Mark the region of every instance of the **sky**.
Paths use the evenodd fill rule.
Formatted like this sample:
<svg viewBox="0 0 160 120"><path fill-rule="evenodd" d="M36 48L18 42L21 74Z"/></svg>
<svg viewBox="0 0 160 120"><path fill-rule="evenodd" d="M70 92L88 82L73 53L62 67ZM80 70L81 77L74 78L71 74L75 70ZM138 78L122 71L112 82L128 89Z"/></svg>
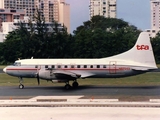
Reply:
<svg viewBox="0 0 160 120"><path fill-rule="evenodd" d="M136 26L137 28L142 30L149 29L151 28L150 7L150 0L117 0L117 18L122 19L132 25ZM79 26L84 24L82 23L89 20L89 1L91 0L64 0L67 1L65 2L70 4L70 15L71 33Z"/></svg>

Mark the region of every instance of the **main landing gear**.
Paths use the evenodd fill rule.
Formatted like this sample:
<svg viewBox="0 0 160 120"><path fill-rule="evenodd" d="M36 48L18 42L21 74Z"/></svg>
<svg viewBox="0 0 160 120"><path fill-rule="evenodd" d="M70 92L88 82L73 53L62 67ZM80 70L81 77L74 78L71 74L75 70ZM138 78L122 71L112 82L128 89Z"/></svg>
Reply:
<svg viewBox="0 0 160 120"><path fill-rule="evenodd" d="M23 83L22 85L23 81L23 78L21 77L19 77L19 81L20 85L19 84L19 89L23 89L24 87Z"/></svg>
<svg viewBox="0 0 160 120"><path fill-rule="evenodd" d="M75 89L78 88L79 85L77 81L76 80L72 83L72 87ZM65 89L68 90L71 88L71 84L70 86L69 82L70 81L66 82Z"/></svg>
<svg viewBox="0 0 160 120"><path fill-rule="evenodd" d="M73 89L74 88L78 88L79 85L77 81L74 81L72 84Z"/></svg>

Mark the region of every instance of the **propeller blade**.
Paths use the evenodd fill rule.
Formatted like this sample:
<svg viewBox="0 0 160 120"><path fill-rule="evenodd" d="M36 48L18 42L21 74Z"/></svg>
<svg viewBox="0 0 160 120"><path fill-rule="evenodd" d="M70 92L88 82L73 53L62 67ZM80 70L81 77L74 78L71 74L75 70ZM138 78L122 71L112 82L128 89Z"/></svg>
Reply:
<svg viewBox="0 0 160 120"><path fill-rule="evenodd" d="M38 75L37 73L37 80L39 86L40 84L39 73Z"/></svg>

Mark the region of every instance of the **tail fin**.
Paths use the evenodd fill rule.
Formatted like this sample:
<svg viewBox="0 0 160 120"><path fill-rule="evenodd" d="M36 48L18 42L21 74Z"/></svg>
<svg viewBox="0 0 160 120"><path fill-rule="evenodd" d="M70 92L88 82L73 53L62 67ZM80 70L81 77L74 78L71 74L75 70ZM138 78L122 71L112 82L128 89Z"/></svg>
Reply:
<svg viewBox="0 0 160 120"><path fill-rule="evenodd" d="M154 56L153 51L150 40L149 35L147 32L142 32L139 36L137 41L133 48L128 51L125 52L121 54L111 57L113 59L120 59L132 61L142 64L149 67L156 68L157 68L155 61L155 60Z"/></svg>

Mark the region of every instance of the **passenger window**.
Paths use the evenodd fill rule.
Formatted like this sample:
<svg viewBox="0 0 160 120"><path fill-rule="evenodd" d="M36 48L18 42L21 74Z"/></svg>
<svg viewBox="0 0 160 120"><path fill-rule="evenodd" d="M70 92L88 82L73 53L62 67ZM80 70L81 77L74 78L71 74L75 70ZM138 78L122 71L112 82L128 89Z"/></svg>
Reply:
<svg viewBox="0 0 160 120"><path fill-rule="evenodd" d="M38 68L38 65L36 65L35 68Z"/></svg>
<svg viewBox="0 0 160 120"><path fill-rule="evenodd" d="M61 65L58 65L58 68L61 68Z"/></svg>
<svg viewBox="0 0 160 120"><path fill-rule="evenodd" d="M106 68L106 65L103 65L103 68Z"/></svg>
<svg viewBox="0 0 160 120"><path fill-rule="evenodd" d="M80 65L77 65L77 68L80 68Z"/></svg>
<svg viewBox="0 0 160 120"><path fill-rule="evenodd" d="M100 68L100 65L97 65L97 68Z"/></svg>
<svg viewBox="0 0 160 120"><path fill-rule="evenodd" d="M91 65L90 68L93 68L93 65Z"/></svg>
<svg viewBox="0 0 160 120"><path fill-rule="evenodd" d="M54 64L53 66L52 64L51 68L55 68Z"/></svg>
<svg viewBox="0 0 160 120"><path fill-rule="evenodd" d="M74 65L71 65L71 68L74 68Z"/></svg>
<svg viewBox="0 0 160 120"><path fill-rule="evenodd" d="M65 64L64 68L68 68L67 64L66 66Z"/></svg>
<svg viewBox="0 0 160 120"><path fill-rule="evenodd" d="M87 68L87 65L84 65L84 68Z"/></svg>
<svg viewBox="0 0 160 120"><path fill-rule="evenodd" d="M45 68L48 68L48 65L45 65Z"/></svg>

